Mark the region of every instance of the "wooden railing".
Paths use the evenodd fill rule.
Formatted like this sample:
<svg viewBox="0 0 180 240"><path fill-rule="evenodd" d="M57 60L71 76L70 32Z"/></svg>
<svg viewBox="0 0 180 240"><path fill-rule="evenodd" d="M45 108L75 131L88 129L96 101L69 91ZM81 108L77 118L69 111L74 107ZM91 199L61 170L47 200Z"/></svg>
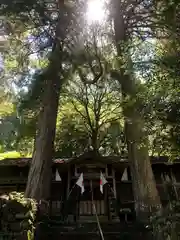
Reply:
<svg viewBox="0 0 180 240"><path fill-rule="evenodd" d="M62 210L62 202L60 201L52 201L51 204L51 214L54 215L60 215Z"/></svg>
<svg viewBox="0 0 180 240"><path fill-rule="evenodd" d="M0 185L7 184L26 184L27 180L27 178L25 177L12 177L14 178L10 177L9 178L5 177L7 178L0 178Z"/></svg>

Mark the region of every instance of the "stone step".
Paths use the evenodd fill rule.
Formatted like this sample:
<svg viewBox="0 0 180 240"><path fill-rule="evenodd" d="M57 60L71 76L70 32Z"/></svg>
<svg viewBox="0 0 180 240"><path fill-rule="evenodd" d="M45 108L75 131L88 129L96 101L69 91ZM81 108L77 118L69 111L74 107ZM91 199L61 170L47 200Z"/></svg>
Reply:
<svg viewBox="0 0 180 240"><path fill-rule="evenodd" d="M71 240L69 239L78 240L85 240L83 239L90 240L97 240L101 239L99 232L88 232L84 233L76 232L72 233L64 232L50 232L45 234L41 234L41 235L35 237L35 240L59 240L57 239L64 240ZM137 233L125 232L104 232L103 235L105 240L120 240L124 239L129 240L135 240L133 239L140 240L144 240L144 239L148 240L152 239L146 234L142 234L138 232Z"/></svg>
<svg viewBox="0 0 180 240"><path fill-rule="evenodd" d="M97 240L101 239L99 233L98 226L97 228L97 223L86 223L88 224L84 224L74 225L76 224L59 226L49 225L44 225L39 226L39 229L37 228L35 240L49 240L47 239L53 240L57 240L59 239L64 240L68 239L79 240L85 240L83 239L90 240ZM105 240L118 240L123 239L130 240L130 239L134 240L135 239L140 240L149 239L147 236L147 231L143 228L134 227L134 225L125 225L118 223L111 223L113 224L105 223L101 223L101 226Z"/></svg>

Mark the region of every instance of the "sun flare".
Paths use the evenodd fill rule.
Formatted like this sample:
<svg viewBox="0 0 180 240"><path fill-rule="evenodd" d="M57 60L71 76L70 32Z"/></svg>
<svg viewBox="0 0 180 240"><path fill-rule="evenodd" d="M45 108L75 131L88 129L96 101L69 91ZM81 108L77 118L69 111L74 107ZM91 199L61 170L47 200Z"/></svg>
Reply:
<svg viewBox="0 0 180 240"><path fill-rule="evenodd" d="M89 0L88 4L87 13L87 19L88 23L99 22L100 24L103 20L105 16L104 1L105 0Z"/></svg>

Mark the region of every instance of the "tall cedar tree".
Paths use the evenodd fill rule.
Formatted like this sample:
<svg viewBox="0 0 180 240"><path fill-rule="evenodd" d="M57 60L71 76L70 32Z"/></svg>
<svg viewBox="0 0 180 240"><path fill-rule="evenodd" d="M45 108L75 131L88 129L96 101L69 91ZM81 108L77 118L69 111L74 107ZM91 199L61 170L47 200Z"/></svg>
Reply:
<svg viewBox="0 0 180 240"><path fill-rule="evenodd" d="M67 10L64 0L57 0L56 2L34 1L22 1L20 2L15 0L3 1L0 6L1 16L4 16L4 19L10 19L10 23L15 23L19 21L30 29L32 36L35 31L37 34L36 39L44 33L44 40L48 37L51 41L50 47L52 47L51 53L49 53L48 66L41 73L38 77L37 82L39 92L37 98L40 99L38 123L33 156L28 177L28 180L25 193L26 197L33 198L37 200L49 198L50 191L51 175L52 159L54 148L54 143L56 123L57 114L60 90L62 85L62 59L63 43L66 36L67 25L68 25L66 10ZM16 24L11 24L7 21L3 24L6 29L7 34L13 35L16 29L10 29L9 26L13 26ZM50 18L51 12L56 14L51 17Z"/></svg>
<svg viewBox="0 0 180 240"><path fill-rule="evenodd" d="M65 39L66 23L63 18L65 14L65 6L64 1L60 0L58 2L59 21L58 19L57 23L55 37L49 61L49 64L46 70L43 74L44 82L44 91L42 101L42 107L40 111L38 122L38 130L36 138L32 161L28 177L28 180L25 193L26 197L36 198L36 200L45 199L49 198L50 191L51 175L52 163L52 159L54 148L54 144L56 125L59 97L60 91L62 84L61 76L62 72L62 47L61 42Z"/></svg>
<svg viewBox="0 0 180 240"><path fill-rule="evenodd" d="M125 105L123 110L125 119L125 133L127 142L128 150L128 158L130 162L131 166L135 206L136 213L138 218L146 220L148 217L149 213L156 212L161 208L160 198L157 190L155 181L150 162L148 151L148 139L146 134L144 130L144 121L142 116L138 111L138 92L137 90L138 86L136 82L132 73L127 72L125 68L120 68L120 70L115 73L113 71L113 76L117 78L121 84L122 91L125 98L129 97L128 98L131 104ZM128 8L129 6L132 11L128 17L136 18L136 15L132 14L134 10L138 7L138 2L140 2L141 8L144 1L140 1L134 2L134 5L129 4L127 3L133 1L128 1L112 0L113 11L114 29L115 39L118 57L122 59L126 59L126 63L128 68L132 69L132 63L128 53L125 49L130 39L129 40L130 35L129 34L130 30L127 22ZM142 19L143 16L140 15Z"/></svg>

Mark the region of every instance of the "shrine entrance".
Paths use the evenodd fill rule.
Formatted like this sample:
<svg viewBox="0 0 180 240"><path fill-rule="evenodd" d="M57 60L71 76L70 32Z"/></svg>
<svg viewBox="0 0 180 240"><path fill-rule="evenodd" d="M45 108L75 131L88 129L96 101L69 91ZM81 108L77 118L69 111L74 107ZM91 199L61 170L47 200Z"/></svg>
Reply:
<svg viewBox="0 0 180 240"><path fill-rule="evenodd" d="M100 162L95 164L88 162L84 163L79 163L75 165L71 165L68 171L67 186L67 203L68 207L67 210L68 214L72 217L74 216L75 221L88 221L92 222L93 221L97 221L97 217L102 221L111 221L113 216L115 212L112 204L113 203L112 198L115 197L116 189L114 170L113 170L111 165L106 165ZM103 194L100 190L100 187L101 173L106 182L103 185ZM81 176L83 173L83 194L82 191L81 185L77 184Z"/></svg>
<svg viewBox="0 0 180 240"><path fill-rule="evenodd" d="M103 195L100 191L100 188L99 179L87 180L89 179L84 179L84 183L85 191L80 197L79 202L79 207L78 205L79 211L79 220L88 221L88 220L92 221L94 219L97 213L98 217L103 218L106 220L108 219L108 209L107 192L105 188L104 187L104 191ZM94 203L94 207L93 205Z"/></svg>

